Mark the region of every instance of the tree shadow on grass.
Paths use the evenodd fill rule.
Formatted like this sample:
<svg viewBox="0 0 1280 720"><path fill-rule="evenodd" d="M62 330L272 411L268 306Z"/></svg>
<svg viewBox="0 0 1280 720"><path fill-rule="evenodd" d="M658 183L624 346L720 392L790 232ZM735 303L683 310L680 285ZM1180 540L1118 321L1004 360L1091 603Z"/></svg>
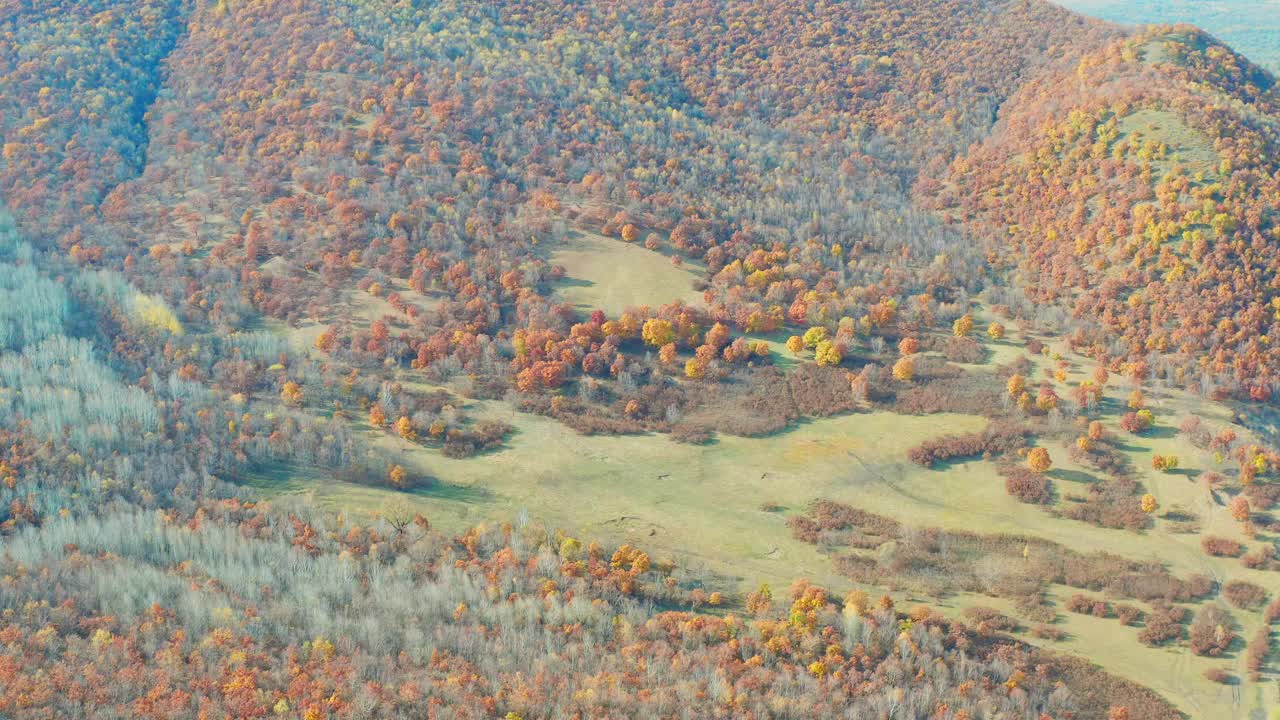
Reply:
<svg viewBox="0 0 1280 720"><path fill-rule="evenodd" d="M596 282L577 278L567 277L567 276L556 281L555 284L561 287L572 288L588 288L593 287L597 284Z"/></svg>
<svg viewBox="0 0 1280 720"><path fill-rule="evenodd" d="M424 499L437 499L469 504L478 504L492 499L493 494L486 488L475 486L444 483L432 476L420 477L414 487L402 490L388 486L384 481L369 481L375 476L371 473L361 473L357 471L336 472L332 469L308 464L276 461L257 464L242 476L234 478L235 485L256 490L278 490L286 492L305 492L318 489L331 482L340 482L367 488Z"/></svg>
<svg viewBox="0 0 1280 720"><path fill-rule="evenodd" d="M1122 415L1127 409L1120 400L1113 398L1104 396L1102 400L1093 406L1101 415Z"/></svg>
<svg viewBox="0 0 1280 720"><path fill-rule="evenodd" d="M1089 485L1096 484L1102 482L1096 477L1083 471L1059 468L1048 470L1047 475L1054 480L1074 482Z"/></svg>
<svg viewBox="0 0 1280 720"><path fill-rule="evenodd" d="M441 483L432 478L423 485L403 492L407 495L411 495L416 498L442 500L467 504L479 504L493 499L493 493L487 488L476 486Z"/></svg>
<svg viewBox="0 0 1280 720"><path fill-rule="evenodd" d="M944 473L954 469L961 468L970 463L983 461L986 459L980 454L957 456L945 459L936 460L930 465L924 468L932 472ZM920 467L918 464L914 467Z"/></svg>
<svg viewBox="0 0 1280 720"><path fill-rule="evenodd" d="M985 342L992 346L1001 347L1008 347L1017 349L1021 349L1025 347L1024 343L1013 341L1007 338L995 339L990 339L984 332L983 335L988 338Z"/></svg>

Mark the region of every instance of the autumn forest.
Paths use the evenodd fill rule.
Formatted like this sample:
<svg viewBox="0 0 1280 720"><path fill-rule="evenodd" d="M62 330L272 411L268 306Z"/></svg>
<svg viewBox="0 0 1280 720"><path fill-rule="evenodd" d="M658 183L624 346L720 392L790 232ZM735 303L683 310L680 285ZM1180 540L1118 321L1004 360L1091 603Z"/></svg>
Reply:
<svg viewBox="0 0 1280 720"><path fill-rule="evenodd" d="M0 0L0 718L293 719L843 718L941 720L1280 719L1280 84L1270 72L1193 25L1122 27L1033 0Z"/></svg>

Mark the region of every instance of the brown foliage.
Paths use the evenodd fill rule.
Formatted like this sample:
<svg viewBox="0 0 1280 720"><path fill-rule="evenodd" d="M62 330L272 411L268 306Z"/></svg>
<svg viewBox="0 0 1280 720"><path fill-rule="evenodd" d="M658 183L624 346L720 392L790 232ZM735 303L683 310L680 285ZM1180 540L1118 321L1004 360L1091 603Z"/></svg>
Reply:
<svg viewBox="0 0 1280 720"><path fill-rule="evenodd" d="M1201 541L1202 548L1206 554L1218 557L1239 557L1243 551L1244 547L1241 543L1230 539L1214 536L1204 536Z"/></svg>
<svg viewBox="0 0 1280 720"><path fill-rule="evenodd" d="M1271 652L1272 646L1271 637L1272 629L1268 624L1258 629L1246 647L1246 666L1249 672L1251 680L1257 681L1267 659Z"/></svg>
<svg viewBox="0 0 1280 720"><path fill-rule="evenodd" d="M1111 608L1110 604L1103 600L1097 599L1092 599L1082 594L1075 594L1066 602L1066 607L1069 611L1081 614L1089 614L1099 618L1105 618L1111 616Z"/></svg>
<svg viewBox="0 0 1280 720"><path fill-rule="evenodd" d="M938 462L944 462L959 458L964 459L978 457L989 459L1015 451L1025 446L1026 430L1013 423L1004 422L991 424L981 432L945 436L937 439L927 440L908 451L908 458L916 464L931 468Z"/></svg>
<svg viewBox="0 0 1280 720"><path fill-rule="evenodd" d="M1175 605L1156 605L1147 615L1144 628L1138 634L1139 641L1146 645L1157 646L1182 637L1183 631L1182 624L1186 617L1187 613L1186 609Z"/></svg>
<svg viewBox="0 0 1280 720"><path fill-rule="evenodd" d="M1196 655L1217 657L1225 653L1235 638L1230 615L1218 605L1210 604L1198 609L1189 631L1189 646Z"/></svg>
<svg viewBox="0 0 1280 720"><path fill-rule="evenodd" d="M953 337L947 339L943 352L944 356L950 362L970 364L975 364L983 362L986 356L986 352L983 346L971 337Z"/></svg>
<svg viewBox="0 0 1280 720"><path fill-rule="evenodd" d="M985 635L1000 632L1016 632L1020 626L1016 620L1007 616L992 608L981 606L972 606L965 609L964 616L970 621L977 632Z"/></svg>
<svg viewBox="0 0 1280 720"><path fill-rule="evenodd" d="M849 385L844 371L838 368L806 363L797 367L786 375L786 388L796 409L804 414L821 417L837 415L855 411L858 407L849 390Z"/></svg>
<svg viewBox="0 0 1280 720"><path fill-rule="evenodd" d="M1024 503L1045 505L1050 503L1053 497L1051 481L1041 473L1037 473L1020 466L1009 465L1000 467L1000 474L1005 477L1006 492Z"/></svg>
<svg viewBox="0 0 1280 720"><path fill-rule="evenodd" d="M994 417L1000 413L1000 390L990 375L974 372L965 372L951 376L931 379L921 377L918 384L897 390L892 407L893 411L902 414L918 415L951 412Z"/></svg>
<svg viewBox="0 0 1280 720"><path fill-rule="evenodd" d="M1221 593L1224 599L1237 608L1246 609L1260 608L1266 601L1267 593L1265 589L1253 583L1241 580L1232 580L1224 584L1221 589Z"/></svg>
<svg viewBox="0 0 1280 720"><path fill-rule="evenodd" d="M1140 608L1131 605L1123 604L1114 604L1113 609L1117 618L1122 625L1131 626L1141 619L1143 614Z"/></svg>
<svg viewBox="0 0 1280 720"><path fill-rule="evenodd" d="M1234 677L1226 670L1222 668L1214 667L1205 670L1204 677L1212 682L1220 684L1230 684Z"/></svg>

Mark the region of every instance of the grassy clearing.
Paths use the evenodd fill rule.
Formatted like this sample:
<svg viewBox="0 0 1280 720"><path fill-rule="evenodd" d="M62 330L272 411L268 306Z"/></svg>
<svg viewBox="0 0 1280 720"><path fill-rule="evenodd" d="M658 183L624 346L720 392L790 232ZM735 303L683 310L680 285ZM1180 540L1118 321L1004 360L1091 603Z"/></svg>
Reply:
<svg viewBox="0 0 1280 720"><path fill-rule="evenodd" d="M1184 164L1194 170L1211 171L1216 167L1218 159L1211 139L1202 132L1190 126L1176 112L1146 108L1139 110L1120 118L1117 126L1122 138L1128 138L1136 132L1143 138L1162 142L1168 146L1169 158L1152 164L1162 172L1166 172L1177 164Z"/></svg>
<svg viewBox="0 0 1280 720"><path fill-rule="evenodd" d="M973 430L985 425L981 418L965 416L903 417L884 412L813 421L776 436L754 439L723 437L709 446L680 445L660 436L580 436L551 419L509 412L500 402L469 402L465 410L478 416L500 416L518 429L506 448L475 459L454 460L383 434L370 441L409 468L436 478L445 490L406 494L306 477L279 479L267 484L271 493L307 492L321 505L355 513L377 513L392 501L406 501L446 527L459 530L476 522L510 520L522 509L550 523L605 539L642 540L647 547L675 556L691 556L717 574L738 578L745 588L762 580L788 582L801 574L839 584L827 560L811 547L793 540L784 524L786 513L761 510L766 502L798 510L818 496L859 503L868 485L865 468L899 466L908 446L946 430Z"/></svg>
<svg viewBox="0 0 1280 720"><path fill-rule="evenodd" d="M628 307L642 305L656 306L678 300L691 305L702 305L702 294L693 288L694 281L700 277L700 267L691 263L675 267L667 256L646 249L638 243L628 243L596 234L574 231L551 254L550 262L564 266L566 273L557 290L558 297L585 312L601 309L614 318Z"/></svg>

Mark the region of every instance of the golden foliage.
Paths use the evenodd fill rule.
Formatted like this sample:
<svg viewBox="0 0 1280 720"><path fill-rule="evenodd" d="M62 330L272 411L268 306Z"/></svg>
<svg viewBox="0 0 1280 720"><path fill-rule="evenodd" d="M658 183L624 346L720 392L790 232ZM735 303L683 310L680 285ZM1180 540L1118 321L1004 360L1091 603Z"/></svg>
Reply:
<svg viewBox="0 0 1280 720"><path fill-rule="evenodd" d="M184 328L171 309L161 300L139 292L133 299L131 313L135 319L147 328L153 331L165 331L175 335L183 334Z"/></svg>

